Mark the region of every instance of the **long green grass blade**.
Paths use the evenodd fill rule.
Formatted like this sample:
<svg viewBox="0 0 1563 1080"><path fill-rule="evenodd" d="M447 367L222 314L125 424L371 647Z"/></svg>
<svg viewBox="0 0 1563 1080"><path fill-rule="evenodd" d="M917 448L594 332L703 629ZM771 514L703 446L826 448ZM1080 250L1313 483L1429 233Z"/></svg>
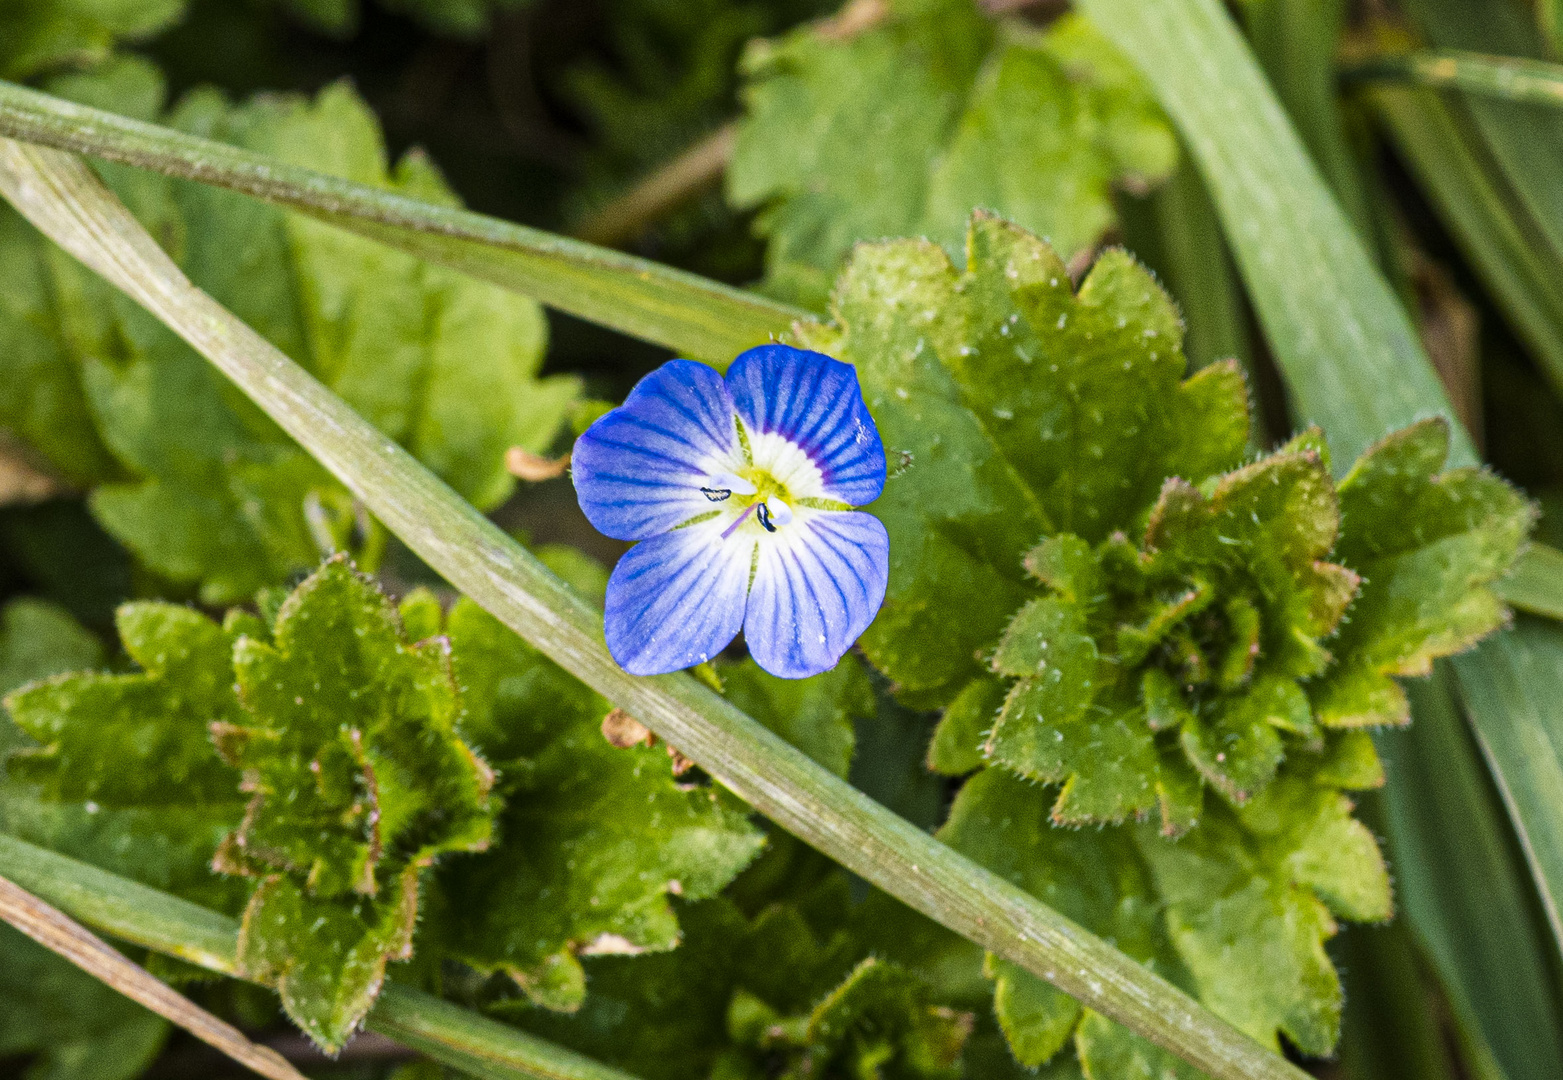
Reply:
<svg viewBox="0 0 1563 1080"><path fill-rule="evenodd" d="M1349 81L1377 81L1400 82L1438 89L1455 89L1470 94L1493 97L1501 100L1563 107L1563 65L1519 57L1496 56L1456 49L1434 49L1376 57L1344 68L1342 75Z"/></svg>
<svg viewBox="0 0 1563 1080"><path fill-rule="evenodd" d="M231 189L281 205L532 297L551 307L695 358L725 365L739 352L787 331L798 320L813 321L810 313L644 259L468 211L429 203L279 162L245 150L72 103L10 83L0 82L0 134Z"/></svg>
<svg viewBox="0 0 1563 1080"><path fill-rule="evenodd" d="M1402 310L1328 190L1224 9L1214 0L1080 0L1088 15L1143 71L1199 161L1300 417L1322 423L1344 466L1382 432L1435 412L1453 418L1449 403ZM1509 975L1453 938L1470 930L1459 922L1467 873L1479 883L1478 865L1448 860L1475 856L1436 831L1425 846L1405 846L1398 864L1405 906L1511 1079L1563 1075L1563 1035L1550 979L1535 985L1523 1021L1505 1002ZM1432 777L1424 784L1391 781L1397 795L1416 807L1398 819L1406 829L1437 817L1441 774L1471 767L1454 743L1447 759L1429 758ZM1512 948L1534 948L1538 940L1524 917L1528 907L1520 902L1480 910L1483 931ZM1553 836L1563 818L1563 802L1511 804L1516 830L1524 838ZM1489 747L1489 762L1505 786L1537 766L1508 757L1507 745ZM1552 687L1524 678L1511 687L1537 711L1556 708ZM1494 638L1471 663L1497 664L1521 646L1511 634ZM1475 462L1474 447L1462 431L1452 453L1458 464ZM1563 896L1563 880L1537 883L1543 897ZM1451 706L1423 692L1424 711ZM1408 741L1420 747L1424 728L1414 724ZM1473 826L1496 831L1492 817ZM1537 872L1552 873L1552 866L1532 862Z"/></svg>
<svg viewBox="0 0 1563 1080"><path fill-rule="evenodd" d="M1563 173L1557 166L1563 151L1563 113L1552 107L1481 97L1467 97L1463 102L1490 151L1545 240L1556 252L1563 252ZM1436 46L1523 58L1540 58L1546 53L1535 23L1519 5L1488 0L1407 0L1405 7L1417 28Z"/></svg>
<svg viewBox="0 0 1563 1080"><path fill-rule="evenodd" d="M52 150L0 140L0 192L41 230L159 318L207 358L340 480L429 565L556 662L643 723L776 823L880 888L985 948L1023 967L1220 1080L1300 1080L1301 1071L1241 1033L1163 979L997 875L988 872L847 784L687 674L637 679L615 665L603 642L602 617L530 554L272 345L192 285L111 192L76 158Z"/></svg>
<svg viewBox="0 0 1563 1080"><path fill-rule="evenodd" d="M1226 228L1228 239L1272 350L1284 370L1300 420L1318 421L1328 430L1337 462L1348 463L1382 435L1434 412L1455 416L1409 321L1320 176L1232 22L1215 0L1081 0L1080 7L1142 70L1194 154ZM1474 449L1463 437L1455 453L1465 462L1475 461Z"/></svg>
<svg viewBox="0 0 1563 1080"><path fill-rule="evenodd" d="M0 866L8 879L108 936L235 977L239 922L229 917L0 832ZM631 1075L410 988L390 982L366 1022L368 1027L464 1072L494 1080L635 1080Z"/></svg>
<svg viewBox="0 0 1563 1080"><path fill-rule="evenodd" d="M1347 0L1249 0L1241 9L1252 48L1303 141L1346 214L1362 236L1370 235L1371 209L1341 120L1335 61L1346 20Z"/></svg>
<svg viewBox="0 0 1563 1080"><path fill-rule="evenodd" d="M1540 360L1553 385L1563 392L1563 257L1551 247L1474 129L1470 117L1433 91L1385 84L1368 90L1367 98L1462 250L1533 354Z"/></svg>
<svg viewBox="0 0 1563 1080"><path fill-rule="evenodd" d="M1509 1080L1541 1080L1558 1077L1563 1050L1549 960L1549 933L1536 911L1535 897L1493 785L1456 706L1456 685L1447 666L1441 665L1431 680L1410 683L1415 722L1409 730L1387 733L1379 741L1389 779L1382 793L1386 808L1386 833L1401 907L1443 981L1460 1027L1478 1032ZM1482 1057L1465 1053L1468 1068Z"/></svg>
<svg viewBox="0 0 1563 1080"><path fill-rule="evenodd" d="M1563 942L1562 897L1555 890L1563 880L1563 817L1556 810L1563 805L1563 627L1521 616L1512 632L1454 661L1462 697L1482 750L1494 767L1501 793L1513 819L1526 824L1520 835L1542 897L1542 908L1556 939Z"/></svg>

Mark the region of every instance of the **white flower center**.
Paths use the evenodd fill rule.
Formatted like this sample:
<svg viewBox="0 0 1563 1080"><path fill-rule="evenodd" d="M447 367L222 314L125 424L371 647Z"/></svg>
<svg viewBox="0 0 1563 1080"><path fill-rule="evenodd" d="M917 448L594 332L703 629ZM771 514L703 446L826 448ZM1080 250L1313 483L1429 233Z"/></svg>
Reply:
<svg viewBox="0 0 1563 1080"><path fill-rule="evenodd" d="M760 537L778 532L797 520L800 509L825 499L824 475L800 446L776 432L749 433L737 417L737 449L730 460L711 461L706 479L700 489L706 499L717 506L716 517L725 523L724 538L742 531Z"/></svg>

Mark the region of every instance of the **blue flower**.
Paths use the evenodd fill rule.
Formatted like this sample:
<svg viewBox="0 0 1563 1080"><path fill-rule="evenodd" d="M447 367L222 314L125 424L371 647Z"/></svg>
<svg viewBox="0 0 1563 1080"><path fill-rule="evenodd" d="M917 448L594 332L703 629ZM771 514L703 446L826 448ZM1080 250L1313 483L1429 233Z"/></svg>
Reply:
<svg viewBox="0 0 1563 1080"><path fill-rule="evenodd" d="M831 668L871 622L883 601L888 574L888 536L877 517L851 509L878 498L887 476L882 442L862 397L854 368L821 354L769 344L742 353L723 377L706 365L674 359L640 381L622 406L604 415L579 438L572 455L573 478L581 507L596 529L615 539L639 541L616 565L607 587L605 628L608 647L619 664L631 674L650 675L683 669L715 657L743 629L750 652L763 669L781 677L802 678Z"/></svg>

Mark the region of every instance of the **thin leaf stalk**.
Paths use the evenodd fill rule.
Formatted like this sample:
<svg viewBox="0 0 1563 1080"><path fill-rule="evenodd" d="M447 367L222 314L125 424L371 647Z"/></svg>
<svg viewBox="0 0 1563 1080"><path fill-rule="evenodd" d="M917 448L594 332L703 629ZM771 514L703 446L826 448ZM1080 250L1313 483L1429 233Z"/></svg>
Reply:
<svg viewBox="0 0 1563 1080"><path fill-rule="evenodd" d="M1006 880L976 865L839 779L687 674L639 678L624 673L605 650L601 613L577 597L536 559L272 345L191 284L126 209L79 160L50 149L0 141L0 192L42 231L153 313L212 362L355 494L403 541L454 585L561 666L646 725L767 817L870 882L963 936L1034 973L1092 1008L1221 1080L1301 1078L1302 1072L1207 1010L1188 995Z"/></svg>

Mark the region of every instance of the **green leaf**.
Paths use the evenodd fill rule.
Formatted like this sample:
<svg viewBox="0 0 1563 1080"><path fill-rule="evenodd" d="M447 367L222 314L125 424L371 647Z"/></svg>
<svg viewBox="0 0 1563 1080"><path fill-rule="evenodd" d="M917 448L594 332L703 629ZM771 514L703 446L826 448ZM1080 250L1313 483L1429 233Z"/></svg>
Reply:
<svg viewBox="0 0 1563 1080"><path fill-rule="evenodd" d="M105 58L119 40L146 38L174 22L184 13L185 0L21 0L7 9L5 39L0 44L0 78L19 81L55 65L67 63L86 64Z"/></svg>
<svg viewBox="0 0 1563 1080"><path fill-rule="evenodd" d="M773 904L751 921L725 898L679 908L687 939L676 951L642 958L603 957L589 961L592 993L575 1017L523 1015L525 1025L652 1080L698 1075L742 1077L877 1076L939 1079L958 1075L958 1064L973 1018L939 1003L929 984L896 964L865 955L865 945L848 927L853 916L842 876L835 874L801 904Z"/></svg>
<svg viewBox="0 0 1563 1080"><path fill-rule="evenodd" d="M832 1065L857 1076L874 1075L886 1068L920 1077L952 1077L960 1075L958 1063L971 1027L971 1018L931 1004L920 980L895 966L870 957L859 962L847 979L813 1009L806 1033L810 1051L796 1068L796 1076L811 1076Z"/></svg>
<svg viewBox="0 0 1563 1080"><path fill-rule="evenodd" d="M1537 1080L1554 1076L1563 1057L1563 1025L1549 959L1555 938L1532 889L1531 874L1503 809L1503 797L1488 770L1487 760L1461 707L1462 696L1479 710L1473 716L1495 735L1495 718L1508 726L1515 698L1480 701L1463 683L1457 685L1449 664L1439 664L1431 678L1408 683L1416 721L1409 727L1378 734L1389 781L1383 790L1384 832L1403 915L1448 995L1452 1012L1473 1043L1490 1050L1504 1076ZM1506 680L1506 695L1526 695L1526 683ZM1526 758L1536 762L1535 742L1527 739ZM1514 730L1530 728L1521 712Z"/></svg>
<svg viewBox="0 0 1563 1080"><path fill-rule="evenodd" d="M1364 454L1339 485L1344 526L1336 555L1362 574L1365 584L1334 647L1342 662L1311 690L1321 721L1331 725L1398 724L1410 721L1408 701L1390 675L1427 675L1434 659L1463 651L1508 621L1507 611L1489 586L1511 568L1535 519L1535 510L1518 491L1493 475L1472 467L1443 471L1449 444L1448 422L1434 418L1385 438Z"/></svg>
<svg viewBox="0 0 1563 1080"><path fill-rule="evenodd" d="M15 691L5 701L13 720L36 744L20 745L7 764L8 781L0 784L0 824L13 833L226 910L243 903L242 891L210 874L210 863L225 833L238 823L244 807L235 772L222 763L208 737L209 724L237 717L230 653L235 630L219 627L198 613L172 604L138 603L121 607L117 618L124 647L142 671L131 674L96 673L54 674L62 667L97 667L102 653L99 644L62 614L23 600L8 607L5 622L31 638L32 647L50 649L16 673L52 677Z"/></svg>
<svg viewBox="0 0 1563 1080"><path fill-rule="evenodd" d="M276 984L289 1014L317 1043L339 1048L366 1013L382 985L387 961L410 956L421 871L443 853L483 850L493 830L492 773L456 733L461 704L444 640L410 644L388 602L340 558L331 561L294 591L278 612L271 641L253 624L234 646L233 667L245 716L213 728L221 753L244 774L244 789L254 793L242 824L217 856L220 869L263 878L246 911L240 941L240 966L249 977Z"/></svg>
<svg viewBox="0 0 1563 1080"><path fill-rule="evenodd" d="M65 610L54 604L29 598L8 601L0 611L0 694L8 693L24 684L78 669L97 667L102 662L103 650L98 639L81 627Z"/></svg>
<svg viewBox="0 0 1563 1080"><path fill-rule="evenodd" d="M469 728L479 749L497 765L506 806L498 825L502 844L487 854L450 863L439 875L440 889L452 899L438 936L446 951L480 970L505 972L537 1003L556 1009L578 1009L586 992L579 955L664 951L680 943L680 928L669 897L704 898L715 894L756 855L764 839L747 821L743 807L719 788L683 786L673 774L671 757L660 747L614 748L599 730L609 705L473 604L463 600L452 610L447 627L459 682L469 703Z"/></svg>
<svg viewBox="0 0 1563 1080"><path fill-rule="evenodd" d="M1516 262L1525 269L1508 280L1493 274L1493 259L1473 259L1507 304L1517 298L1513 280L1542 270L1542 294L1552 301L1545 321L1536 318L1517 320L1528 339L1537 343L1544 370L1555 388L1563 384L1563 358L1559 352L1555 275L1563 254L1563 193L1549 164L1563 144L1563 127L1553 109L1485 96L1466 96L1453 113L1465 123L1471 153L1504 194L1507 213L1518 226L1529 257ZM1406 7L1413 24L1435 45L1510 57L1545 57L1545 45L1530 20L1520 10L1492 9L1463 0L1417 0ZM1471 224L1455 221L1468 246L1487 245L1470 234Z"/></svg>
<svg viewBox="0 0 1563 1080"><path fill-rule="evenodd" d="M811 306L822 307L830 280L855 241L919 233L958 250L969 213L978 206L993 209L1051 240L1068 257L1094 246L1113 223L1112 190L1115 184L1143 186L1171 174L1177 149L1164 120L1128 65L1080 19L1065 17L1044 33L1008 21L995 28L968 2L890 4L888 19L843 35L807 25L779 41L755 43L744 58L746 113L728 175L729 198L740 207L764 206L758 228L769 238L768 287Z"/></svg>
<svg viewBox="0 0 1563 1080"><path fill-rule="evenodd" d="M1060 520L1097 539L1116 529L1133 528L1168 475L1204 478L1240 461L1246 436L1246 393L1235 366L1215 366L1182 383L1181 328L1174 309L1149 274L1118 253L1103 257L1074 296L1065 269L1047 245L1014 226L980 213L971 222L968 268L960 274L934 244L910 241L860 247L836 288L834 308L841 332L809 331L804 341L856 364L889 455L891 477L874 511L887 523L893 551L887 604L863 640L867 656L908 695L927 704L943 704L976 675L975 652L991 647L1023 598L1021 555ZM1040 379L1029 374L1045 363L1061 377Z"/></svg>
<svg viewBox="0 0 1563 1080"><path fill-rule="evenodd" d="M1517 609L1558 620L1563 620L1563 552L1544 544L1532 542L1515 562L1509 575L1493 583L1494 590L1503 602Z"/></svg>
<svg viewBox="0 0 1563 1080"><path fill-rule="evenodd" d="M874 509L891 535L890 579L885 605L861 642L869 659L905 692L945 701L979 671L974 654L991 643L1022 599L1020 555L1042 529L1036 506L977 419L960 401L957 388L935 347L937 322L954 301L959 277L943 252L932 244L916 241L861 247L836 289L835 313L843 332L814 334L804 342L857 365L867 401L886 445L891 477Z"/></svg>
<svg viewBox="0 0 1563 1080"><path fill-rule="evenodd" d="M0 213L0 364L5 375L0 381L0 422L36 449L66 479L75 484L91 483L116 475L117 468L92 423L66 337L65 297L50 286L55 257L41 244L25 221L7 209Z"/></svg>
<svg viewBox="0 0 1563 1080"><path fill-rule="evenodd" d="M1051 817L1052 792L997 769L986 769L965 783L939 836L941 840L1047 902L1078 923L1113 940L1130 955L1176 981L1182 974L1160 927L1150 880L1129 836L1122 830L1079 831L1054 827ZM995 981L994 1007L1017 1060L1031 1068L1048 1061L1066 1045L1083 1010L1076 1001L1013 964L990 956L986 970Z"/></svg>
<svg viewBox="0 0 1563 1080"><path fill-rule="evenodd" d="M1324 950L1324 942L1336 932L1333 914L1358 920L1384 920L1392 913L1387 869L1370 831L1350 816L1351 805L1343 795L1284 777L1237 811L1213 809L1196 829L1174 842L1143 826L1134 833L1166 906L1167 928L1204 1001L1252 1037L1276 1047L1278 1030L1308 1055L1329 1054L1338 1038L1342 1002L1339 979Z"/></svg>
<svg viewBox="0 0 1563 1080"><path fill-rule="evenodd" d="M1075 1039L1076 1049L1088 1080L1100 1077L1111 1077L1115 1080L1203 1080L1205 1075L1167 1052L1093 1011L1086 1010L1076 1030Z"/></svg>
<svg viewBox="0 0 1563 1080"><path fill-rule="evenodd" d="M839 776L846 776L851 766L856 739L854 721L874 718L876 710L873 688L860 662L849 653L829 672L803 680L783 679L767 674L751 660L718 669L726 696L742 709Z"/></svg>
<svg viewBox="0 0 1563 1080"><path fill-rule="evenodd" d="M1003 705L1007 690L1002 680L984 676L967 684L944 711L928 750L927 764L932 771L956 777L973 771L985 764L982 749Z"/></svg>
<svg viewBox="0 0 1563 1080"><path fill-rule="evenodd" d="M198 805L222 818L238 805L237 774L219 758L208 737L210 725L236 723L241 714L234 691L231 652L241 624L223 628L192 609L161 603L132 603L120 608L116 621L125 651L143 670L134 674L75 674L59 676L12 693L4 702L18 726L42 745L16 753L8 764L11 774L41 786L49 799L93 803L115 808Z"/></svg>
<svg viewBox="0 0 1563 1080"><path fill-rule="evenodd" d="M580 386L571 378L536 379L547 337L539 306L486 284L304 217L285 214L203 186L175 188L189 231L187 262L192 278L329 384L382 431L403 442L439 475L482 509L503 501L515 484L503 467L504 450L515 444L538 453L548 448ZM170 117L173 126L360 183L450 205L454 197L428 158L410 153L393 171L374 115L345 84L336 84L313 100L267 97L235 110L209 94L192 95ZM253 255L239 265L227 255L236 244Z"/></svg>
<svg viewBox="0 0 1563 1080"><path fill-rule="evenodd" d="M0 395L0 417L33 442L72 480L97 485L90 499L98 519L146 564L176 582L198 583L210 603L233 603L316 563L322 551L352 550L372 564L380 535L362 522L346 492L171 334L36 238L0 229L0 242L18 255L14 308L0 308L0 344L13 343L18 389ZM538 305L499 288L323 225L216 190L109 166L104 171L197 281L317 374L478 506L488 508L507 498L515 482L502 465L508 447L547 451L579 393L577 379L538 376L547 332ZM453 198L427 159L411 154L392 173L373 114L343 85L313 101L273 98L234 108L209 91L192 94L170 117L178 125L328 170L379 188L406 191L447 205ZM161 85L143 86L145 69L120 64L68 85L79 98L150 99L153 115L160 111Z"/></svg>
<svg viewBox="0 0 1563 1080"><path fill-rule="evenodd" d="M1558 283L1563 261L1557 248L1552 246L1485 146L1482 134L1467 110L1433 90L1390 84L1368 86L1366 97L1444 223L1512 326L1535 354L1555 387L1563 377L1563 292Z"/></svg>
<svg viewBox="0 0 1563 1080"><path fill-rule="evenodd" d="M1555 940L1563 940L1563 910L1555 888L1563 881L1563 833L1556 810L1563 795L1563 767L1556 749L1562 736L1555 704L1563 690L1563 632L1552 622L1522 616L1498 649L1493 641L1455 659L1460 693L1471 726L1485 752L1505 763L1503 796L1510 805L1527 863L1537 882L1543 883L1542 908Z"/></svg>
<svg viewBox="0 0 1563 1080"><path fill-rule="evenodd" d="M1017 677L984 750L989 759L1028 778L1064 784L1053 814L1059 822L1118 821L1160 808L1164 831L1178 833L1199 818L1199 782L1188 766L1235 803L1242 803L1269 784L1286 752L1283 732L1307 744L1319 737L1300 679L1318 673L1331 658L1319 641L1334 629L1357 584L1355 574L1322 560L1333 544L1339 516L1332 482L1317 452L1287 450L1195 487L1180 478L1168 479L1148 517L1143 551L1118 532L1094 548L1072 533L1052 536L1027 556L1026 565L1054 594L1030 602L1017 613L992 656L996 673Z"/></svg>
<svg viewBox="0 0 1563 1080"><path fill-rule="evenodd" d="M0 1058L37 1055L25 1073L27 1080L130 1080L142 1074L161 1051L169 1027L159 1018L9 926L0 926Z"/></svg>

